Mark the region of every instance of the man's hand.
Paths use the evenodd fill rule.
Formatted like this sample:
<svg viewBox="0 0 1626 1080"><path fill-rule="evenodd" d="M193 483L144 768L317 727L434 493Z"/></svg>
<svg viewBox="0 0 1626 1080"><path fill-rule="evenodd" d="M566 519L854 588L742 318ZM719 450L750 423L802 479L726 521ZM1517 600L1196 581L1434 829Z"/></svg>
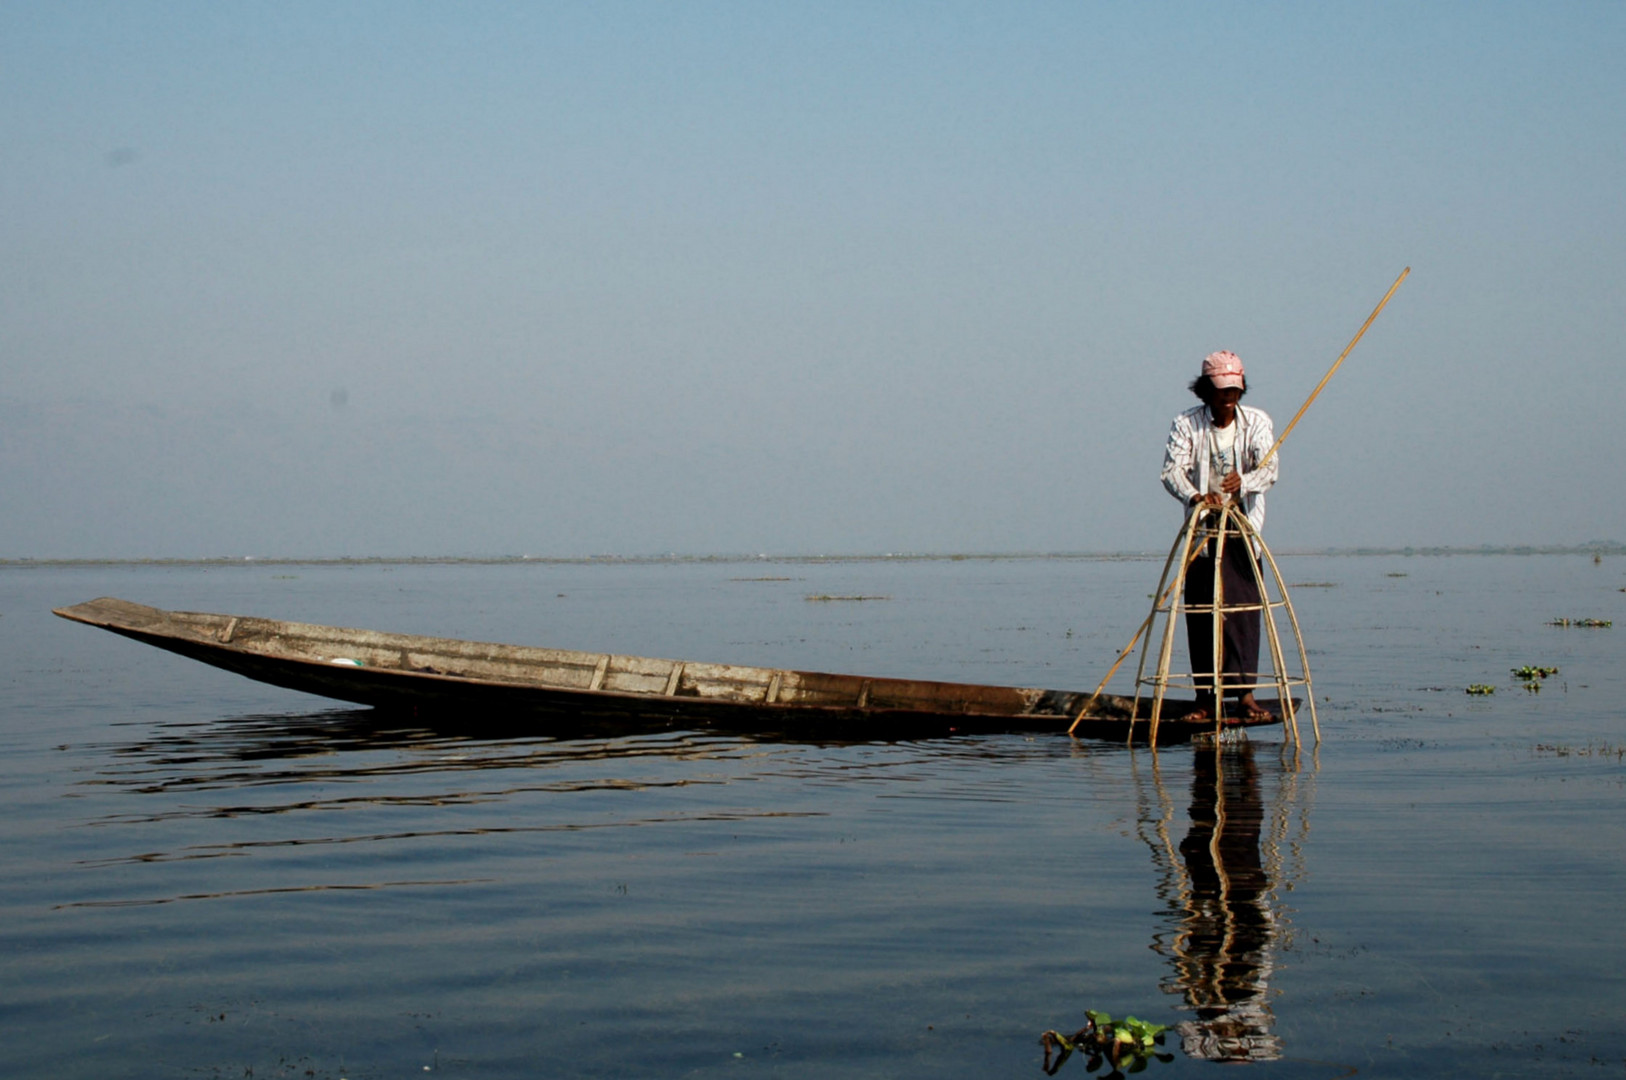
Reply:
<svg viewBox="0 0 1626 1080"><path fill-rule="evenodd" d="M1232 499L1238 499L1241 491L1241 482L1240 473L1234 472L1225 475L1221 484L1221 492L1214 492L1193 496L1190 501L1191 505L1212 508L1222 507L1226 502L1228 497Z"/></svg>

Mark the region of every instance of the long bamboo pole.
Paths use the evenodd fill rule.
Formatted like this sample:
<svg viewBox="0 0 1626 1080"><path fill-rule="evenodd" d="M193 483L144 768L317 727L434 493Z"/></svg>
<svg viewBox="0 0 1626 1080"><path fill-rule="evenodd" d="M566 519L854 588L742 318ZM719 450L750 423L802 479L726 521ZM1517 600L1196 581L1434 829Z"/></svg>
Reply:
<svg viewBox="0 0 1626 1080"><path fill-rule="evenodd" d="M1255 470L1263 468L1274 456L1279 448L1375 320L1409 274L1411 268L1406 266L1334 363L1318 384L1263 458L1254 466Z"/></svg>

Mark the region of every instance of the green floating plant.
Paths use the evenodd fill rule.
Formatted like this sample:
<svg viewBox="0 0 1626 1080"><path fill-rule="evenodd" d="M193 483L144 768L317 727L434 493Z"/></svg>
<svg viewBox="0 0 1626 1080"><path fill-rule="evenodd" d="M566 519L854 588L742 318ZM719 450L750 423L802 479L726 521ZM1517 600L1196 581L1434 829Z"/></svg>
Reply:
<svg viewBox="0 0 1626 1080"><path fill-rule="evenodd" d="M1466 692L1471 695L1489 695L1495 693L1495 686L1486 684L1471 684L1466 688Z"/></svg>
<svg viewBox="0 0 1626 1080"><path fill-rule="evenodd" d="M1522 680L1524 688L1529 692L1539 692L1542 685L1541 681L1550 675L1558 673L1558 668L1527 665L1522 667L1511 669L1513 675Z"/></svg>
<svg viewBox="0 0 1626 1080"><path fill-rule="evenodd" d="M1548 625L1558 627L1608 628L1612 626L1612 620L1593 618L1564 618L1560 617L1549 621Z"/></svg>
<svg viewBox="0 0 1626 1080"><path fill-rule="evenodd" d="M1116 1021L1107 1013L1087 1009L1088 1025L1068 1037L1051 1029L1040 1037L1045 1052L1044 1069L1047 1075L1054 1075L1074 1051L1087 1055L1086 1069L1093 1073L1109 1065L1108 1080L1143 1071L1152 1058L1166 1063L1173 1060L1173 1054L1159 1053L1156 1048L1162 1044L1168 1027L1129 1016Z"/></svg>

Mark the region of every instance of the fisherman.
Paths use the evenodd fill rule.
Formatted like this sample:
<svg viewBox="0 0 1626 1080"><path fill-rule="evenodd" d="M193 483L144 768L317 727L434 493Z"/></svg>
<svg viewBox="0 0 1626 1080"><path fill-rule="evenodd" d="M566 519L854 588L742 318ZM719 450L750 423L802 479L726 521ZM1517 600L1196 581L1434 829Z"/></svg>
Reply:
<svg viewBox="0 0 1626 1080"><path fill-rule="evenodd" d="M1247 389L1243 364L1236 354L1222 350L1205 357L1200 375L1188 387L1203 403L1176 416L1168 436L1161 478L1166 489L1186 506L1189 515L1223 507L1228 500L1240 504L1255 532L1263 529L1266 491L1275 483L1278 471L1276 456L1268 454L1275 440L1271 420L1264 411L1239 404ZM1242 714L1250 719L1267 719L1271 714L1257 702L1251 685L1257 681L1261 613L1256 610L1231 613L1222 622L1223 649L1219 685L1228 696L1236 697ZM1187 612L1187 637L1199 702L1191 720L1214 716L1216 685L1213 670L1212 612ZM1228 536L1220 565L1224 605L1260 603L1257 555L1242 537ZM1184 602L1189 606L1214 604L1215 563L1212 540L1187 569ZM1256 466L1269 455L1264 469Z"/></svg>

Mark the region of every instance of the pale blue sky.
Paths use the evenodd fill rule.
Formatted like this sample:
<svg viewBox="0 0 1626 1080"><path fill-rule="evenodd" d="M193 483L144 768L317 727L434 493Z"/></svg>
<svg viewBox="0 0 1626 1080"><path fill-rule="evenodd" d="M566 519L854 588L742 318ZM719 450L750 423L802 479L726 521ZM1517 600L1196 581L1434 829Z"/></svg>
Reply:
<svg viewBox="0 0 1626 1080"><path fill-rule="evenodd" d="M1254 403L1285 423L1404 265L1414 274L1286 447L1266 533L1274 546L1574 543L1626 536L1618 473L1626 332L1626 4L1127 4L1043 3L145 4L0 4L0 557L1110 550L1165 549L1180 512L1156 482L1164 435L1205 352L1230 347L1247 362Z"/></svg>

